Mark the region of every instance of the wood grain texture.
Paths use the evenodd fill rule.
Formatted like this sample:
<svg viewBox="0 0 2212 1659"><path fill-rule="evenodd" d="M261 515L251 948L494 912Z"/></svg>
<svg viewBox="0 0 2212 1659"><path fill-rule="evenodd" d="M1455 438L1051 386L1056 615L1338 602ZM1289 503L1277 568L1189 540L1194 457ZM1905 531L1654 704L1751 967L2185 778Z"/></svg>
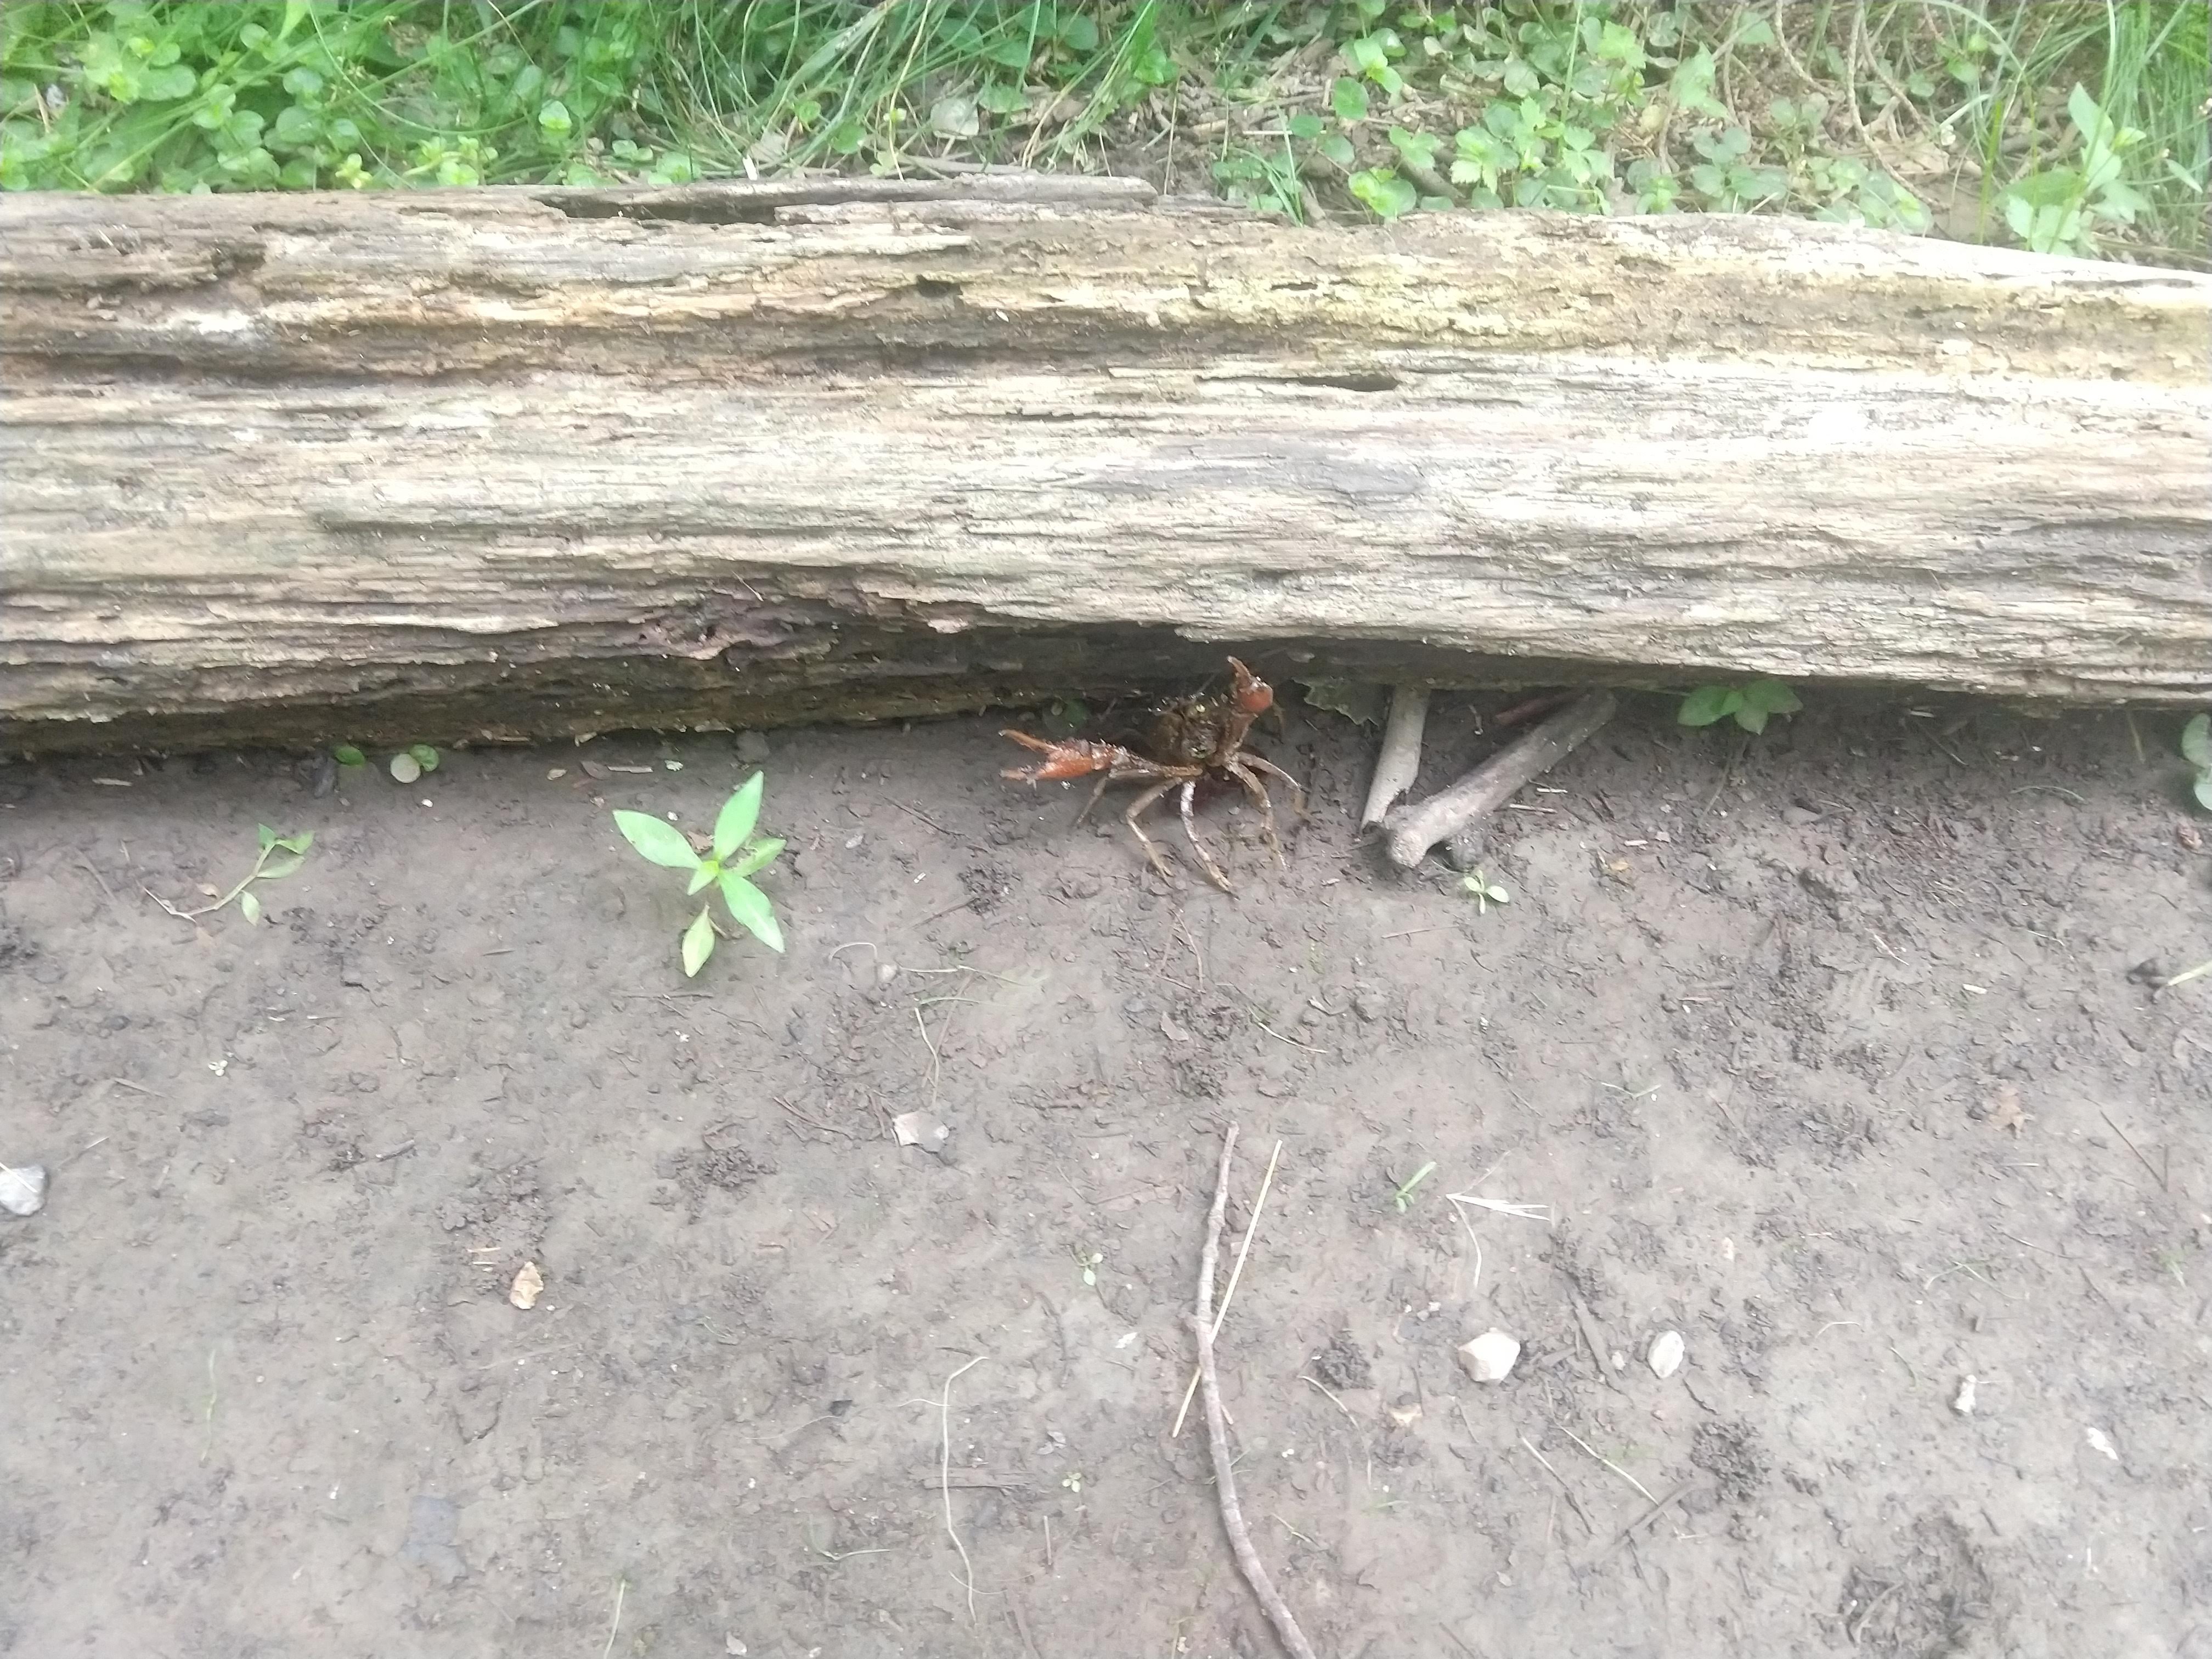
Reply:
<svg viewBox="0 0 2212 1659"><path fill-rule="evenodd" d="M1450 215L1367 233L1265 225L1203 204L1155 204L1128 181L987 179L945 187L848 180L680 190L0 199L1 747L53 750L149 742L550 736L580 729L907 715L1212 672L1232 644L1274 678L1658 684L1750 673L2094 701L2212 696L2212 279L1774 221Z"/></svg>

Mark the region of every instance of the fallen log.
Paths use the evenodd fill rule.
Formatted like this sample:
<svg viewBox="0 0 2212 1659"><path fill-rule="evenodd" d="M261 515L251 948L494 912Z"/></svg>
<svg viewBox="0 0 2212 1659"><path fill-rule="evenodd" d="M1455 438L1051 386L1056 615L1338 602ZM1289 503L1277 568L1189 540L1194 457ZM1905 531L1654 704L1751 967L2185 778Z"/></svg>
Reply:
<svg viewBox="0 0 2212 1659"><path fill-rule="evenodd" d="M842 179L677 188L140 198L12 194L0 200L1 748L47 750L210 742L526 738L594 729L906 716L1212 675L1228 642L1268 676L1423 684L1674 684L1743 674L2105 702L2212 696L2212 278L1749 217L1609 220L1523 213L1422 216L1381 231L1286 228L1202 204L1156 203L1132 180L989 179L940 185Z"/></svg>

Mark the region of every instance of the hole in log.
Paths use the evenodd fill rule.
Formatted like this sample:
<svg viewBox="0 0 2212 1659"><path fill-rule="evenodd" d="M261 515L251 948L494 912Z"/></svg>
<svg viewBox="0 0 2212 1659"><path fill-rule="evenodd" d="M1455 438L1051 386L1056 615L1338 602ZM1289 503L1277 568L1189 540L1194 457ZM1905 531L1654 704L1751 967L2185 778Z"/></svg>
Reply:
<svg viewBox="0 0 2212 1659"><path fill-rule="evenodd" d="M773 224L777 208L792 204L788 200L749 199L732 194L666 195L657 200L628 200L617 196L568 192L550 193L533 198L572 219L627 218L640 222L738 223Z"/></svg>
<svg viewBox="0 0 2212 1659"><path fill-rule="evenodd" d="M923 277L916 280L913 285L914 292L921 298L928 300L957 300L961 296L962 288L958 283L942 279Z"/></svg>
<svg viewBox="0 0 2212 1659"><path fill-rule="evenodd" d="M1401 383L1395 375L1381 372L1353 373L1330 374L1304 374L1288 377L1287 384L1338 389L1362 392L1380 392L1397 390Z"/></svg>

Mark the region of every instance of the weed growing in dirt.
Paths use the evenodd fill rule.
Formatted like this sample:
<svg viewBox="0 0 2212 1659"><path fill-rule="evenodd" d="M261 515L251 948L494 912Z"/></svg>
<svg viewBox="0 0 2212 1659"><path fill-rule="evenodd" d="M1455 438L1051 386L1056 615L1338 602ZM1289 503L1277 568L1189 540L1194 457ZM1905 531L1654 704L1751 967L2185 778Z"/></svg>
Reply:
<svg viewBox="0 0 2212 1659"><path fill-rule="evenodd" d="M437 770L441 759L440 753L434 746L425 744L416 744L391 757L386 768L395 781L403 785L412 784L426 774Z"/></svg>
<svg viewBox="0 0 2212 1659"><path fill-rule="evenodd" d="M1434 1160L1425 1163L1394 1190L1391 1200L1396 1211L1401 1214L1408 1212L1414 1190L1438 1167Z"/></svg>
<svg viewBox="0 0 2212 1659"><path fill-rule="evenodd" d="M787 846L782 839L754 840L765 776L757 772L722 805L703 857L683 832L662 819L641 812L617 810L612 815L623 836L641 856L655 865L690 872L688 893L696 895L712 885L720 892L733 920L767 947L781 954L784 947L781 930L769 898L749 878L769 866ZM681 958L686 976L695 976L712 954L721 931L712 917L709 903L704 905L681 937Z"/></svg>
<svg viewBox="0 0 2212 1659"><path fill-rule="evenodd" d="M2193 793L2197 803L2207 811L2212 811L2212 715L2199 713L2185 724L2179 743L2180 753L2194 769Z"/></svg>
<svg viewBox="0 0 2212 1659"><path fill-rule="evenodd" d="M156 896L156 901L169 915L188 920L211 914L236 901L246 922L258 925L263 915L261 902L251 888L255 882L281 879L298 871L314 840L311 830L283 836L265 824L257 825L258 851L252 868L234 888L218 896L212 885L201 890L214 901L196 909L182 909Z"/></svg>
<svg viewBox="0 0 2212 1659"><path fill-rule="evenodd" d="M1476 902L1479 915L1486 915L1491 906L1509 903L1511 897L1508 890L1494 882L1480 869L1463 876L1462 883L1462 890Z"/></svg>
<svg viewBox="0 0 2212 1659"><path fill-rule="evenodd" d="M1746 732L1762 732L1771 715L1795 714L1803 706L1791 688L1777 679L1761 678L1735 686L1712 683L1699 686L1684 698L1677 714L1680 725L1701 728L1731 716Z"/></svg>

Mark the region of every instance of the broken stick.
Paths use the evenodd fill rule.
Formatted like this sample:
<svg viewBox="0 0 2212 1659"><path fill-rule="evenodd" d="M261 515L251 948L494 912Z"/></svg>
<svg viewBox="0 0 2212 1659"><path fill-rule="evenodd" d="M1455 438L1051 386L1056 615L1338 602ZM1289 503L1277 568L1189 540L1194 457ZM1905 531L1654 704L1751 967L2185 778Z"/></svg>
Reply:
<svg viewBox="0 0 2212 1659"><path fill-rule="evenodd" d="M1361 829L1383 821L1394 801L1411 790L1419 775L1425 723L1431 694L1426 687L1401 685L1394 688L1376 766L1360 820Z"/></svg>
<svg viewBox="0 0 2212 1659"><path fill-rule="evenodd" d="M1531 780L1547 771L1609 720L1617 706L1612 694L1597 691L1577 698L1445 790L1419 803L1400 808L1385 819L1391 861L1404 869L1417 866L1431 848L1465 825L1494 811Z"/></svg>
<svg viewBox="0 0 2212 1659"><path fill-rule="evenodd" d="M1201 1254L1195 1314L1190 1322L1197 1343L1202 1398L1220 1514L1237 1564L1292 1659L1316 1659L1315 1654L1286 1604L1275 1589L1245 1526L1234 1486L1231 1449L1215 1363L1212 1338L1213 1286L1228 1192L1231 1159L1237 1131L1233 1122L1225 1128L1218 1177Z"/></svg>

